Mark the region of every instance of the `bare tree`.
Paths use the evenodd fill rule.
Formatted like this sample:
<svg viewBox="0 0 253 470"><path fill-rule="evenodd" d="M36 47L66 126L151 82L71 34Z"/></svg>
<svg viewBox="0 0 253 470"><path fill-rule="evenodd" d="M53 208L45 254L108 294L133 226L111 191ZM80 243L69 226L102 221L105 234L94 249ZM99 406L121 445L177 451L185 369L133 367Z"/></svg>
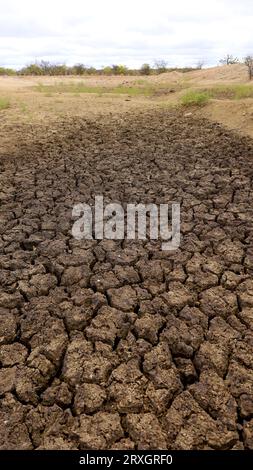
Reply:
<svg viewBox="0 0 253 470"><path fill-rule="evenodd" d="M205 60L204 59L200 59L196 64L196 69L202 69L205 64Z"/></svg>
<svg viewBox="0 0 253 470"><path fill-rule="evenodd" d="M239 59L230 54L227 54L226 56L219 61L222 65L230 65L235 64L239 62Z"/></svg>
<svg viewBox="0 0 253 470"><path fill-rule="evenodd" d="M167 71L167 62L164 60L155 60L154 65L155 69L156 67L157 73L163 73Z"/></svg>
<svg viewBox="0 0 253 470"><path fill-rule="evenodd" d="M245 57L244 62L245 64L248 68L249 79L252 80L253 76L253 55L247 55L249 56Z"/></svg>

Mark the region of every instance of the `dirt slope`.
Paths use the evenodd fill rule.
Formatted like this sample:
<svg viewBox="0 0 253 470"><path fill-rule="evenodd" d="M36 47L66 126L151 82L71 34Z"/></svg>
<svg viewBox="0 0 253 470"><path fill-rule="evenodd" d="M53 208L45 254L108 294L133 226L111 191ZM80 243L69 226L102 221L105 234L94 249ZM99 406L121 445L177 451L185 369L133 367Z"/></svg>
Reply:
<svg viewBox="0 0 253 470"><path fill-rule="evenodd" d="M0 449L253 449L253 258L252 211L253 189L253 143L206 121L184 118L175 112L156 111L94 120L76 118L61 124L54 132L38 134L37 140L24 143L12 154L2 156L0 162L0 411L1 422ZM182 202L182 241L180 249L170 254L161 251L159 242L77 241L71 237L71 212L73 204L80 202L93 203L95 195L103 194L106 202Z"/></svg>
<svg viewBox="0 0 253 470"><path fill-rule="evenodd" d="M225 83L223 84L232 83L243 83L248 81L248 76L247 67L242 64L236 64L232 65L217 66L209 68L204 68L201 70L196 70L189 72L185 73L175 72L170 72L162 74L156 77L151 78L157 81L164 81L171 82L183 80L187 80L192 84L208 84Z"/></svg>
<svg viewBox="0 0 253 470"><path fill-rule="evenodd" d="M207 118L224 125L229 129L233 129L242 135L247 135L253 138L253 99L245 99L243 100L212 100L203 108L196 110L196 114Z"/></svg>

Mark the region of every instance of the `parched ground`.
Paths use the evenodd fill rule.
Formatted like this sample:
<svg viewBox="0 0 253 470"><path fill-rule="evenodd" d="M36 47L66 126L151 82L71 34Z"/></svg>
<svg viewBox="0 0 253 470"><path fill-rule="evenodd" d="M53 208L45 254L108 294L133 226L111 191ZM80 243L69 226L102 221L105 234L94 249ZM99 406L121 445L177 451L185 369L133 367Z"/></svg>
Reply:
<svg viewBox="0 0 253 470"><path fill-rule="evenodd" d="M157 110L100 117L70 119L52 128L24 134L21 126L17 131L15 145L0 156L0 445L3 449L253 449L253 170L253 145L251 139L243 138L207 121L184 116L176 111ZM93 204L95 195L102 195L106 202L181 203L182 221L182 244L176 252L162 252L159 242L75 241L71 234L73 204L80 202Z"/></svg>
<svg viewBox="0 0 253 470"><path fill-rule="evenodd" d="M253 91L253 81L249 82L247 67L241 63L227 66L219 66L186 72L173 71L156 75L144 76L140 75L118 76L94 75L70 76L0 76L0 154L5 150L11 140L17 140L17 133L23 130L22 126L26 126L26 135L28 127L32 123L32 132L39 133L36 128L74 117L80 117L84 118L104 114L113 115L126 112L144 111L179 108L183 96L188 92L205 92L216 89L216 94L203 106L194 106L184 111L192 113L194 117L206 118L223 125L230 130L234 130L242 136L249 136L253 139L253 94L248 93L251 87ZM238 97L233 96L234 87L240 87L242 92L247 93ZM8 107L1 109L1 99L7 101Z"/></svg>

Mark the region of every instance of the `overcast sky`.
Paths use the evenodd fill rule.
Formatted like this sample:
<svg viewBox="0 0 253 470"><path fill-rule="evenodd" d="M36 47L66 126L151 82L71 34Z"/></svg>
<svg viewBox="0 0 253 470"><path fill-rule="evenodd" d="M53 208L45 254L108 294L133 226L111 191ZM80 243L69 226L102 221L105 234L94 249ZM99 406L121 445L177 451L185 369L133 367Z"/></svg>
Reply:
<svg viewBox="0 0 253 470"><path fill-rule="evenodd" d="M84 0L0 0L0 66L9 66L17 68L36 60L48 60L69 65L81 62L87 65L101 66L119 63L135 68L146 62L152 64L155 59L165 59L169 65L186 66L196 64L200 59L204 59L207 66L215 65L224 54L230 53L241 57L253 52L253 0Z"/></svg>

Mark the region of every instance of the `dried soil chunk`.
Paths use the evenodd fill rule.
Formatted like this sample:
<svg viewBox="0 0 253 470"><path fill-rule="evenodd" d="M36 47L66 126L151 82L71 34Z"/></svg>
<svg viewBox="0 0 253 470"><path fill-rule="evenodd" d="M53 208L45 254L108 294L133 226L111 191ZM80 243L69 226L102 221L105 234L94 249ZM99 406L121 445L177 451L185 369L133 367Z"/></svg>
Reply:
<svg viewBox="0 0 253 470"><path fill-rule="evenodd" d="M80 443L80 448L83 449L98 450L107 449L112 446L115 442L124 437L124 433L122 428L119 414L117 413L98 412L92 416L82 415L80 417L80 424L79 428L76 432Z"/></svg>
<svg viewBox="0 0 253 470"><path fill-rule="evenodd" d="M85 383L78 387L77 390L74 401L74 406L75 412L79 415L85 413L92 413L100 409L104 402L106 398L106 393L103 388L96 384L89 384Z"/></svg>
<svg viewBox="0 0 253 470"><path fill-rule="evenodd" d="M201 293L201 298L200 305L203 312L207 315L212 318L212 317L219 316L225 319L230 315L236 314L237 310L237 300L235 294L227 290L220 286L214 287L205 291Z"/></svg>
<svg viewBox="0 0 253 470"><path fill-rule="evenodd" d="M123 287L116 289L111 289L108 291L108 295L110 302L111 306L120 310L125 311L133 311L137 305L137 298L135 290L132 287L128 286L123 286Z"/></svg>
<svg viewBox="0 0 253 470"><path fill-rule="evenodd" d="M127 334L136 317L135 313L129 312L122 312L111 307L105 306L100 309L96 316L92 321L90 325L86 330L87 337L93 341L101 341L106 342L113 345L115 341L116 337L122 337L124 338Z"/></svg>
<svg viewBox="0 0 253 470"><path fill-rule="evenodd" d="M0 309L0 344L10 343L8 342L14 341L16 335L17 327L17 322L14 315L9 311L4 309Z"/></svg>
<svg viewBox="0 0 253 470"><path fill-rule="evenodd" d="M112 369L115 364L98 352L94 354L92 343L89 342L83 339L75 339L69 345L64 359L63 370L63 378L72 386L85 382L90 383L102 383L106 382Z"/></svg>
<svg viewBox="0 0 253 470"><path fill-rule="evenodd" d="M7 394L5 398L0 401L0 418L1 422L0 445L0 450L33 450L33 445L31 441L27 427L24 421L26 413L26 408L14 399L11 394Z"/></svg>
<svg viewBox="0 0 253 470"><path fill-rule="evenodd" d="M253 420L252 418L249 422L245 422L243 428L243 432L244 442L247 449L252 450L253 450Z"/></svg>
<svg viewBox="0 0 253 470"><path fill-rule="evenodd" d="M210 414L213 418L221 421L231 429L236 429L237 413L237 404L235 400L229 392L223 381L216 372L211 370L209 371L205 371L201 373L199 382L190 386L189 390L202 408Z"/></svg>
<svg viewBox="0 0 253 470"><path fill-rule="evenodd" d="M193 302L193 296L190 292L183 284L176 282L172 283L170 283L169 290L169 292L164 293L161 297L163 298L170 308L174 309L179 310L183 308L185 305L190 304Z"/></svg>
<svg viewBox="0 0 253 470"><path fill-rule="evenodd" d="M75 267L73 266L69 266L64 272L61 279L61 285L68 287L79 283L83 287L87 287L90 274L89 268L85 266L79 266Z"/></svg>
<svg viewBox="0 0 253 470"><path fill-rule="evenodd" d="M132 440L137 443L138 450L163 450L167 449L166 435L162 429L160 424L155 414L151 413L143 413L139 414L128 414L125 419L126 428Z"/></svg>
<svg viewBox="0 0 253 470"><path fill-rule="evenodd" d="M15 364L24 363L28 355L28 351L26 347L19 343L12 343L14 344L7 345L3 345L0 349L0 363L1 363L3 367L7 367L15 365Z"/></svg>
<svg viewBox="0 0 253 470"><path fill-rule="evenodd" d="M224 425L218 422L203 410L187 390L175 398L173 403L166 416L169 444L170 448L178 450L213 449L230 449L238 440L238 435L236 431L230 430Z"/></svg>
<svg viewBox="0 0 253 470"><path fill-rule="evenodd" d="M199 370L210 369L208 368L214 369L222 378L225 374L228 366L229 354L228 350L219 345L205 341L201 345L194 359L194 363L197 369Z"/></svg>
<svg viewBox="0 0 253 470"><path fill-rule="evenodd" d="M72 426L74 430L75 421L68 410L63 410L55 404L52 406L45 406L40 404L36 409L32 409L27 415L25 422L31 436L33 443L36 447L40 446L44 447L45 446L50 449L55 448L54 443L55 438L60 438L64 439L67 430L70 435L72 435ZM66 443L66 448L68 447Z"/></svg>
<svg viewBox="0 0 253 470"><path fill-rule="evenodd" d="M145 390L147 385L147 379L141 372L139 368L138 361L134 360L130 360L128 363L121 365L116 369L113 372L110 378L109 395L109 399L112 404L113 408L122 413L137 412L142 409Z"/></svg>
<svg viewBox="0 0 253 470"><path fill-rule="evenodd" d="M141 318L137 319L134 326L134 330L139 338L143 338L153 344L157 343L159 331L165 323L165 321L159 314L155 315L144 314Z"/></svg>
<svg viewBox="0 0 253 470"><path fill-rule="evenodd" d="M13 391L15 386L16 380L16 369L17 368L14 367L10 368L4 368L0 369L0 396L4 395L5 393Z"/></svg>

